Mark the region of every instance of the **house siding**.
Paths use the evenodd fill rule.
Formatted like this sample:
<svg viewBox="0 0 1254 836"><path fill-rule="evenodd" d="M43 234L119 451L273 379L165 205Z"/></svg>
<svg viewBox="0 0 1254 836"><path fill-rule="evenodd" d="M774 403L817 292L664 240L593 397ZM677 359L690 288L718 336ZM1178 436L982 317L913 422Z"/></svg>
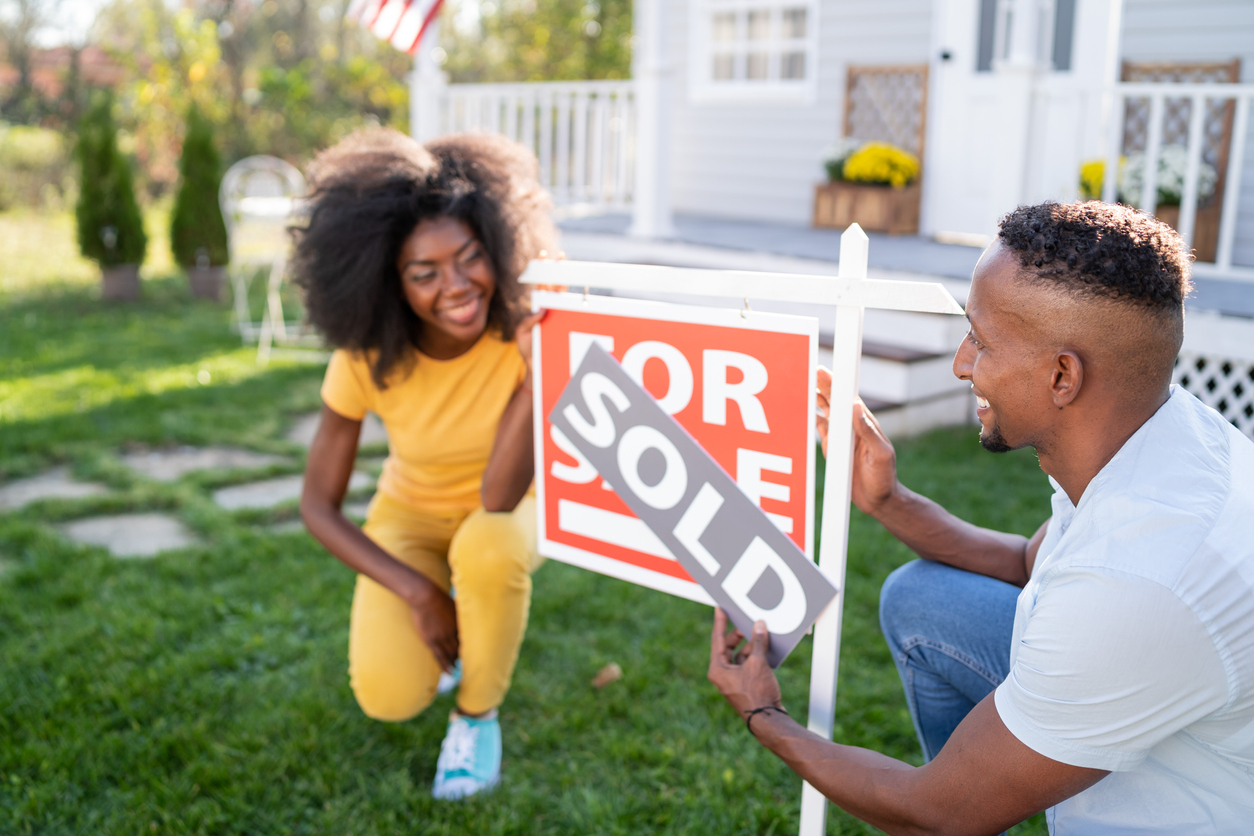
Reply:
<svg viewBox="0 0 1254 836"><path fill-rule="evenodd" d="M1254 83L1254 0L1192 0L1186 3L1175 0L1125 0L1122 24L1121 59L1138 62L1220 62L1241 58L1241 81L1247 84ZM1254 268L1254 118L1251 117L1244 154L1233 256L1235 264Z"/></svg>
<svg viewBox="0 0 1254 836"><path fill-rule="evenodd" d="M676 211L712 216L805 224L810 223L814 184L824 177L821 160L824 149L842 134L846 65L924 63L929 59L931 0L881 0L871 3L848 0L824 0L820 3L816 97L807 104L733 103L694 103L688 80L690 0L669 4L675 82L672 130L672 202Z"/></svg>

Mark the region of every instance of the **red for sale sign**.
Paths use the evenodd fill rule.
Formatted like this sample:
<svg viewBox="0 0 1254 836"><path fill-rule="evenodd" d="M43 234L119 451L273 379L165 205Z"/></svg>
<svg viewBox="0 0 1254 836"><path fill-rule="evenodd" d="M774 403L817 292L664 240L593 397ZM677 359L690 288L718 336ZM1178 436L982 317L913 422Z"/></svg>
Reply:
<svg viewBox="0 0 1254 836"><path fill-rule="evenodd" d="M599 345L668 412L792 541L813 560L815 438L814 425L818 322L815 318L697 307L599 296L535 291L532 307L550 310L537 332L533 347L539 551L542 555L697 601L712 603L710 596L683 569L672 552L605 483L568 436L546 419L592 344Z"/></svg>

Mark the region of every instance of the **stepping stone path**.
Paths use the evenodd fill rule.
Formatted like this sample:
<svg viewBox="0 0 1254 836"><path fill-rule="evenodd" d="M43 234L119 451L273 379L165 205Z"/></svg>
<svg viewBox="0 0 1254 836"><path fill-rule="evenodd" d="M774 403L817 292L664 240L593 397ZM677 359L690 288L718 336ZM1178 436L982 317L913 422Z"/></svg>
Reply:
<svg viewBox="0 0 1254 836"><path fill-rule="evenodd" d="M282 457L235 448L220 447L200 448L184 446L176 448L132 453L122 456L123 463L133 470L149 478L163 482L172 482L193 471L212 469L257 469L285 461Z"/></svg>
<svg viewBox="0 0 1254 836"><path fill-rule="evenodd" d="M117 558L143 558L152 557L163 551L194 545L197 541L179 521L166 515L154 513L141 513L89 518L78 520L58 527L71 540L78 543L105 547Z"/></svg>
<svg viewBox="0 0 1254 836"><path fill-rule="evenodd" d="M287 520L264 527L266 533L280 535L306 531L305 525L301 519ZM345 515L351 519L362 520L366 518L370 500L356 501L345 503L342 509Z"/></svg>
<svg viewBox="0 0 1254 836"><path fill-rule="evenodd" d="M72 478L67 467L58 467L36 476L12 481L0 486L0 511L13 510L39 500L51 498L76 499L102 494L108 490L99 484L81 482Z"/></svg>
<svg viewBox="0 0 1254 836"><path fill-rule="evenodd" d="M303 475L293 475L233 486L217 490L213 494L213 501L226 510L257 509L269 508L300 497L303 485ZM348 487L349 492L371 487L375 484L375 478L367 473L357 471L352 474Z"/></svg>
<svg viewBox="0 0 1254 836"><path fill-rule="evenodd" d="M320 413L312 413L297 420L286 436L287 440L301 445L306 448L310 447L319 425ZM360 447L387 444L388 440L386 432L380 419L374 413L368 413L362 423L362 427L358 442Z"/></svg>

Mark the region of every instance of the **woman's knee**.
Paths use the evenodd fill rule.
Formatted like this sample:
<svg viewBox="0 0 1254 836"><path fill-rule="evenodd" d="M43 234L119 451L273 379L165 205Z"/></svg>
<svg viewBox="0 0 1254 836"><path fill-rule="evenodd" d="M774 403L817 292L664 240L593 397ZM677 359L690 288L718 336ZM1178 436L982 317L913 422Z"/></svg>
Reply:
<svg viewBox="0 0 1254 836"><path fill-rule="evenodd" d="M354 696L363 713L373 719L388 722L403 722L416 716L432 703L436 694L437 683L426 684L415 681L403 681L409 677L398 677L395 671L375 670L360 670L354 665L350 682Z"/></svg>
<svg viewBox="0 0 1254 836"><path fill-rule="evenodd" d="M468 516L456 533L449 547L449 564L455 575L455 584L460 591L470 585L484 583L509 585L526 582L531 564L531 546L524 531L512 514L507 512L491 513L479 509Z"/></svg>

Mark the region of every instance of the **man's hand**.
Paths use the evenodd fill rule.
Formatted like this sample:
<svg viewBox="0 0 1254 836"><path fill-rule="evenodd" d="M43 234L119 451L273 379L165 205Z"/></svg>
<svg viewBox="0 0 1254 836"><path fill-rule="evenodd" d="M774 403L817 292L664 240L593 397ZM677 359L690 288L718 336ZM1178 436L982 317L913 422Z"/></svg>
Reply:
<svg viewBox="0 0 1254 836"><path fill-rule="evenodd" d="M871 412L860 399L855 399L852 419L855 438L853 465L852 500L859 510L872 515L890 499L898 488L894 448ZM831 372L820 366L817 375L817 399L820 415L816 417L816 426L824 454L826 458L830 408Z"/></svg>
<svg viewBox="0 0 1254 836"><path fill-rule="evenodd" d="M413 623L420 636L432 652L442 670L451 672L459 653L459 641L455 605L453 599L429 581L425 589L408 602Z"/></svg>
<svg viewBox="0 0 1254 836"><path fill-rule="evenodd" d="M755 622L752 639L742 648L738 649L745 636L738 630L727 631L727 616L721 608L716 608L711 639L711 652L708 678L743 718L750 710L767 706L782 708L780 688L767 659L769 635L764 621Z"/></svg>

